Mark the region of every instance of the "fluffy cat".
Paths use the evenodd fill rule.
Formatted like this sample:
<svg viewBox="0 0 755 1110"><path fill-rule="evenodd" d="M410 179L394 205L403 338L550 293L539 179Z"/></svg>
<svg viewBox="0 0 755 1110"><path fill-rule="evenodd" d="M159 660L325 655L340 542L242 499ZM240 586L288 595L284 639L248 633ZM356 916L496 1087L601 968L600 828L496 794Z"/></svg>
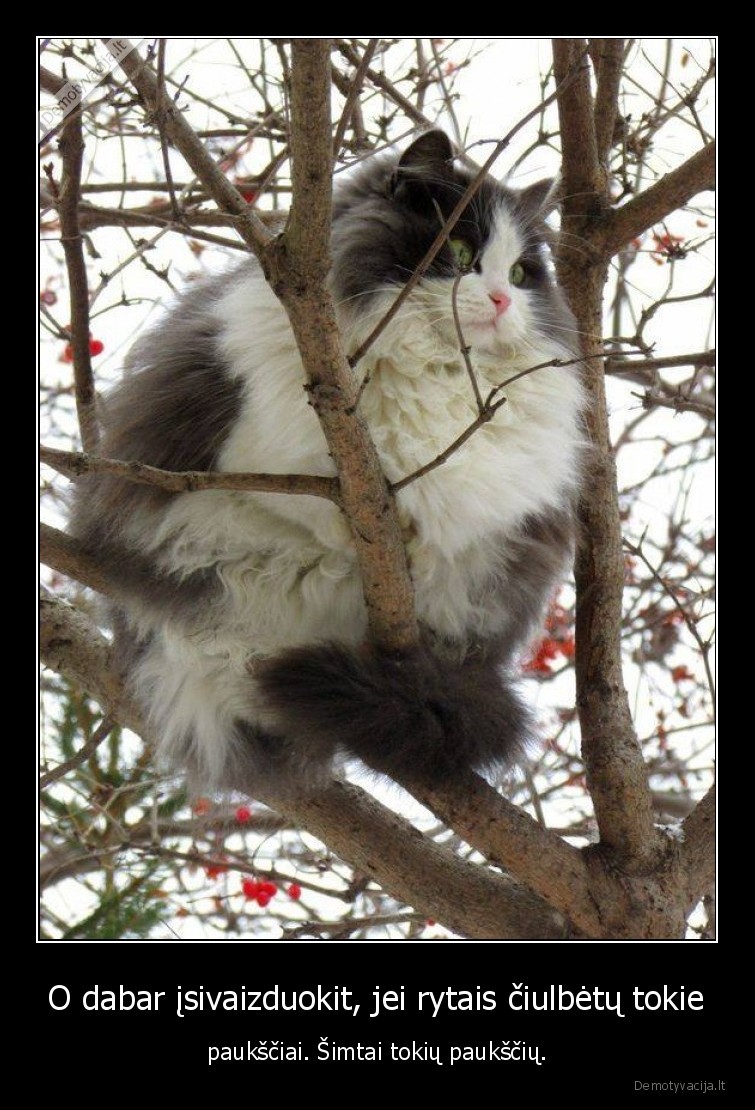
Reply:
<svg viewBox="0 0 755 1110"><path fill-rule="evenodd" d="M422 635L421 647L397 657L365 646L367 620L348 524L334 504L311 496L219 491L173 494L106 475L88 475L79 485L71 524L83 545L107 563L117 602L117 634L131 687L144 708L164 760L187 771L196 789L254 789L318 784L337 758L356 756L381 773L400 776L403 771L441 779L468 765L484 771L515 759L530 730L529 717L506 670L537 627L550 592L567 565L573 537L573 504L580 477L582 391L574 365L542 368L505 386L506 404L444 463L397 493ZM367 382L360 402L389 481L395 482L437 457L477 417L477 407L453 315L454 281L460 326L483 394L532 366L576 357L575 323L555 282L545 241L549 182L518 193L488 178L462 215L434 263L354 371ZM305 378L287 317L252 258L236 269L193 287L154 330L135 344L122 384L107 398L101 454L169 469L334 474L325 439L304 391ZM346 351L354 351L378 322L426 251L472 176L454 164L452 147L442 131L422 134L403 154L373 156L337 187L334 200L331 283Z"/></svg>

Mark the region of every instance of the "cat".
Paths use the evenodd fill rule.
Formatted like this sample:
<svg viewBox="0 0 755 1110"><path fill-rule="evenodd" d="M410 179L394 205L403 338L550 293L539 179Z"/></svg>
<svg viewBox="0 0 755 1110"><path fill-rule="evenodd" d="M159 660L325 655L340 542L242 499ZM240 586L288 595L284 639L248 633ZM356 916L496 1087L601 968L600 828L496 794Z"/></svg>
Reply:
<svg viewBox="0 0 755 1110"><path fill-rule="evenodd" d="M584 394L578 377L576 324L552 273L544 217L553 205L553 181L517 191L486 177L429 269L353 371L365 382L360 402L388 480L395 483L437 457L474 421L479 410L461 349L465 345L483 396L521 371L558 360L505 386L506 403L446 461L396 493L422 636L415 650L390 654L367 644L367 618L349 524L334 503L312 496L213 490L177 494L97 473L79 480L71 527L85 549L106 565L116 603L115 632L130 687L143 708L162 761L187 773L195 791L316 788L342 759L356 757L378 774L443 780L469 767L486 773L517 761L533 729L510 670L537 628L551 592L566 569L574 541L574 506L582 472ZM130 352L122 382L105 401L102 455L174 470L335 474L323 434L304 390L305 377L287 317L252 257L230 272L198 282ZM335 187L333 210L331 287L347 354L364 342L420 261L473 176L458 165L446 133L431 129L401 152L372 155Z"/></svg>

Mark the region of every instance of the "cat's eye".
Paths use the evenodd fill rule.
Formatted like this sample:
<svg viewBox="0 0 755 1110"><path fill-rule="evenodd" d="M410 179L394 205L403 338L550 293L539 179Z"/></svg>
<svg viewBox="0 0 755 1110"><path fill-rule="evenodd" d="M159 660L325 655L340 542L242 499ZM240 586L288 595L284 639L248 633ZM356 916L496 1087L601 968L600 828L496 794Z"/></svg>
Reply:
<svg viewBox="0 0 755 1110"><path fill-rule="evenodd" d="M451 250L460 269L465 271L471 269L475 259L475 252L472 246L467 240L459 238L450 238L448 242Z"/></svg>
<svg viewBox="0 0 755 1110"><path fill-rule="evenodd" d="M509 279L512 285L516 286L520 286L524 283L526 276L525 268L521 262L515 262L512 266L509 272Z"/></svg>

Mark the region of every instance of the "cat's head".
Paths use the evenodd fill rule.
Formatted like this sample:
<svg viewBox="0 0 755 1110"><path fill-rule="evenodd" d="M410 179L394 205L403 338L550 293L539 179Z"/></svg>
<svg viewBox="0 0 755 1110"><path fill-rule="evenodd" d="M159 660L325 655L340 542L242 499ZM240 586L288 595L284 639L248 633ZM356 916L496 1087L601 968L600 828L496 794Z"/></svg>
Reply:
<svg viewBox="0 0 755 1110"><path fill-rule="evenodd" d="M518 192L489 177L482 182L403 310L415 321L424 314L424 322L458 346L459 330L470 349L509 358L549 349L574 350L574 320L556 283L546 241L545 217L554 206L553 181L540 182ZM475 175L454 163L454 151L446 134L434 129L421 135L399 156L375 157L336 191L334 203L333 254L333 288L337 301L348 316L377 324L387 302L385 293L395 296L419 264ZM454 303L459 321L454 323Z"/></svg>

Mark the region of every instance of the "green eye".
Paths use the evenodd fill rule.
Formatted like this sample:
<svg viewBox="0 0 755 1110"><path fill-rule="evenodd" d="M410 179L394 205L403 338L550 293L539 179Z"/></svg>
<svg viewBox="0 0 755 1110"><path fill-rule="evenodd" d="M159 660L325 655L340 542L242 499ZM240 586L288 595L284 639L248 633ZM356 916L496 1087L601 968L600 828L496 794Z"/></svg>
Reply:
<svg viewBox="0 0 755 1110"><path fill-rule="evenodd" d="M512 285L519 286L524 283L526 275L524 267L521 262L516 262L511 268L509 274L509 279Z"/></svg>
<svg viewBox="0 0 755 1110"><path fill-rule="evenodd" d="M460 238L451 238L449 241L449 246L454 255L456 262L461 270L468 270L472 267L475 257L475 253L469 242Z"/></svg>

